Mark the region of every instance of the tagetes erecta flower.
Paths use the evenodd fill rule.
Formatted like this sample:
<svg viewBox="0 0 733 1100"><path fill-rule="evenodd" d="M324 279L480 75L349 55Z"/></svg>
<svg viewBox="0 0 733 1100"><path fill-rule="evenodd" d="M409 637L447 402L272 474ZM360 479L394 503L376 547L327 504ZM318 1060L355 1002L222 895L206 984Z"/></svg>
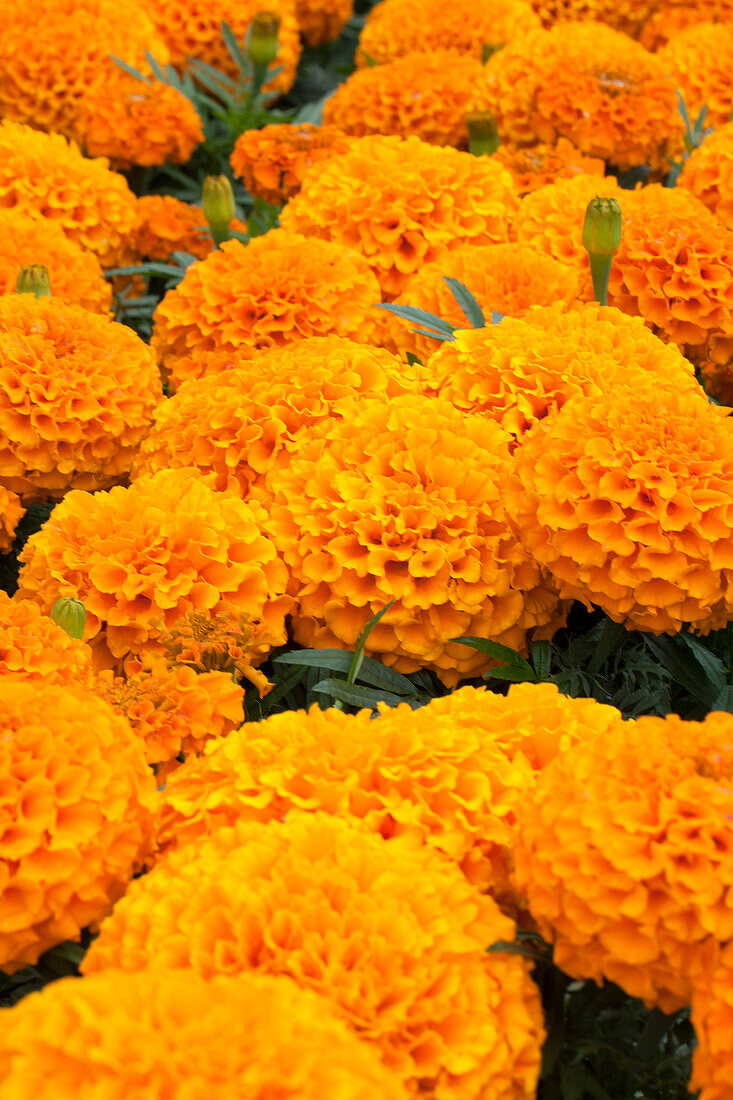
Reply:
<svg viewBox="0 0 733 1100"><path fill-rule="evenodd" d="M678 186L686 188L709 208L728 229L733 230L733 122L728 122L707 136L702 145L692 151L686 161L678 181Z"/></svg>
<svg viewBox="0 0 733 1100"><path fill-rule="evenodd" d="M351 648L368 620L391 600L395 603L368 636L365 652L406 673L429 666L449 685L490 668L490 659L450 640L462 635L492 638L517 649L526 646L526 632L540 626L551 632L559 623L561 607L511 533L504 509L503 484L508 473L510 437L493 422L463 415L446 401L411 395L389 401L362 401L347 418L322 425L291 457L289 464L274 470L266 486L276 495L274 504L268 503L268 529L291 570L298 605L292 620L296 640L305 646Z"/></svg>
<svg viewBox="0 0 733 1100"><path fill-rule="evenodd" d="M580 174L603 177L606 165L602 159L585 156L568 139L560 138L554 145L538 144L519 149L501 144L492 157L509 170L519 195L523 196L559 179L570 178ZM599 189L605 185L598 183Z"/></svg>
<svg viewBox="0 0 733 1100"><path fill-rule="evenodd" d="M0 296L0 481L26 500L59 498L68 488L95 489L113 484L128 475L134 453L150 426L153 410L162 397L160 378L152 352L131 329L50 296L37 300L33 294L15 294Z"/></svg>
<svg viewBox="0 0 733 1100"><path fill-rule="evenodd" d="M87 94L80 105L71 133L90 157L108 157L115 169L128 169L134 165L148 166L186 163L203 137L201 122L195 107L181 92L157 81L145 83L118 69L104 84Z"/></svg>
<svg viewBox="0 0 733 1100"><path fill-rule="evenodd" d="M74 594L87 608L85 640L103 642L113 657L120 659L147 648L154 650L173 625L191 611L213 611L224 605L256 621L265 620L282 643L286 638L283 618L290 602L283 598L288 575L271 541L262 534L264 512L229 493L217 493L193 470L180 469L138 479L130 488L116 487L102 495L71 491L54 511L53 518L28 540L21 555L24 563L19 580L19 597L35 599L45 611L59 595Z"/></svg>
<svg viewBox="0 0 733 1100"><path fill-rule="evenodd" d="M257 667L267 658L273 645L281 644L283 640L283 625L274 615L256 620L227 610L220 610L212 613L192 611L178 621L160 640L168 661L176 665L184 665L202 673L217 671L225 672L232 678L249 680L263 697L273 686Z"/></svg>
<svg viewBox="0 0 733 1100"><path fill-rule="evenodd" d="M722 950L714 968L699 977L692 995L692 1009L691 1018L698 1041L693 1056L690 1090L699 1090L700 1100L729 1100L731 1076L733 1071L731 1046L727 1038L732 1025L733 1007L733 944L728 943Z"/></svg>
<svg viewBox="0 0 733 1100"><path fill-rule="evenodd" d="M178 286L166 294L155 313L152 343L166 372L174 368L175 360L209 351L234 352L252 357L259 350L279 347L313 336L338 335L368 342L376 330L375 307L381 296L376 279L363 255L347 246L274 229L245 246L236 240L227 242L204 261L191 266Z"/></svg>
<svg viewBox="0 0 733 1100"><path fill-rule="evenodd" d="M646 21L639 36L640 41L648 50L657 51L680 32L695 24L711 22L726 22L733 19L733 3L729 0L698 0L693 4L687 4L672 2L655 11Z"/></svg>
<svg viewBox="0 0 733 1100"><path fill-rule="evenodd" d="M282 205L298 192L308 169L331 158L335 154L347 151L351 143L349 138L336 126L303 123L295 124L280 123L268 125L258 130L247 130L237 139L230 160L235 175L241 177L249 194L273 205Z"/></svg>
<svg viewBox="0 0 733 1100"><path fill-rule="evenodd" d="M174 396L159 406L155 420L136 461L134 476L180 466L194 466L206 474L213 473L215 489L231 489L246 498L253 484L261 486L266 475L277 466L287 465L311 427L332 417L349 416L356 400L363 396L388 399L416 388L409 369L388 350L357 344L342 337L314 337L285 348L260 353L237 369L208 375L184 383Z"/></svg>
<svg viewBox="0 0 733 1100"><path fill-rule="evenodd" d="M641 26L658 5L659 0L530 0L531 5L542 20L545 26L551 26L558 22L591 20L605 23L630 35L636 35Z"/></svg>
<svg viewBox="0 0 733 1100"><path fill-rule="evenodd" d="M511 221L519 202L508 171L488 157L477 157L449 148L433 146L416 137L374 136L355 140L351 150L332 159L307 176L300 191L281 212L282 228L355 248L366 257L385 295L391 299L401 292L407 279L426 262L438 261L457 245L499 243L509 239Z"/></svg>
<svg viewBox="0 0 733 1100"><path fill-rule="evenodd" d="M520 811L516 855L516 879L544 936L553 942L555 964L575 978L614 981L630 994L667 1013L683 1007L701 983L705 984L720 946L733 936L733 797L731 793L733 722L728 714L714 713L701 722L684 722L675 715L627 722L592 742L580 743L550 763L540 775L533 798L525 800Z"/></svg>
<svg viewBox="0 0 733 1100"><path fill-rule="evenodd" d="M519 146L567 138L585 154L605 159L623 169L646 163L658 168L666 167L665 155L682 134L674 83L669 79L666 64L627 36L599 22L589 21L581 23L560 23L548 31L542 29L517 40L489 58L478 92L479 102L495 116L501 136L507 143Z"/></svg>
<svg viewBox="0 0 733 1100"><path fill-rule="evenodd" d="M5 119L0 124L0 208L13 207L23 212L36 212L55 222L71 240L94 253L104 268L126 263L133 255L129 243L129 235L136 221L136 199L123 176L110 170L104 158L90 159L83 156L77 145L58 134L47 134Z"/></svg>
<svg viewBox="0 0 733 1100"><path fill-rule="evenodd" d="M0 591L0 678L10 674L33 680L42 680L47 684L86 686L91 674L91 653L86 645L70 636L49 617L42 614L38 606L32 601L12 599Z"/></svg>
<svg viewBox="0 0 733 1100"><path fill-rule="evenodd" d="M252 971L288 975L321 995L402 1080L411 1095L450 1095L473 1100L488 1093L509 1100L534 1096L543 1035L538 996L526 961L514 955L487 954L485 945L514 938L514 926L489 897L477 893L454 865L408 839L385 840L351 823L325 814L292 812L285 822L240 823L167 855L128 891L83 961L86 975L117 966L125 971L174 969L210 977L223 970L231 976ZM314 967L313 959L329 960Z"/></svg>
<svg viewBox="0 0 733 1100"><path fill-rule="evenodd" d="M482 74L481 60L470 55L460 55L447 49L431 52L414 52L387 63L355 71L325 103L323 121L337 126L347 133L359 137L374 134L415 135L432 144L468 147L468 133L466 116L470 103L475 100L474 89ZM473 110L480 110L480 103L474 103Z"/></svg>
<svg viewBox="0 0 733 1100"><path fill-rule="evenodd" d="M99 1100L164 1100L183 1097L192 1090L210 1100L266 1100L275 1095L284 1100L408 1100L399 1078L383 1066L378 1056L329 1010L326 1000L287 977L251 973L208 980L191 972L150 970L128 975L113 971L88 976L83 982L69 977L46 987L41 994L30 994L5 1014L0 1046L0 1072L16 1100L30 1100L45 1092L58 1100L94 1095Z"/></svg>
<svg viewBox="0 0 733 1100"><path fill-rule="evenodd" d="M276 13L280 18L277 57L270 68L283 70L265 84L265 91L287 92L293 84L301 48L294 0L208 0L205 10L191 0L160 0L148 11L158 33L170 51L172 64L184 69L189 59L197 59L219 70L235 80L239 78L239 72L222 36L221 25L225 21L239 43L243 45L251 22L255 15L264 10Z"/></svg>
<svg viewBox="0 0 733 1100"><path fill-rule="evenodd" d="M214 244L201 207L186 203L169 195L149 195L137 199L137 220L130 237L130 242L138 258L154 260L168 261L175 251L187 252L199 259L205 259L213 250ZM235 218L230 225L232 229L247 234L247 224Z"/></svg>
<svg viewBox="0 0 733 1100"><path fill-rule="evenodd" d="M521 319L504 319L501 323L481 329L458 330L454 340L437 346L424 371L424 388L453 403L460 410L492 418L518 440L534 425L558 410L574 395L594 397L612 393L617 386L632 386L643 383L669 385L682 393L700 394L693 367L673 344L666 344L652 334L640 318L630 317L616 309L591 303L568 312L561 306L530 308Z"/></svg>
<svg viewBox="0 0 733 1100"><path fill-rule="evenodd" d="M317 46L337 39L354 12L354 0L296 0L296 14L301 35L308 46Z"/></svg>
<svg viewBox="0 0 733 1100"><path fill-rule="evenodd" d="M707 105L706 126L717 127L729 122L733 100L733 24L707 22L690 26L674 35L656 55L683 96L690 118L694 120L702 107Z"/></svg>
<svg viewBox="0 0 733 1100"><path fill-rule="evenodd" d="M733 425L725 418L730 410L710 405L705 396L668 388L656 379L646 383L637 377L633 387L618 386L610 394L572 399L555 415L536 425L515 454L515 471L505 490L506 507L530 556L553 576L562 596L600 607L614 620L630 628L660 633L676 633L687 623L702 634L721 627L730 619L733 602L729 578L731 559L728 518L733 495Z"/></svg>
<svg viewBox="0 0 733 1100"><path fill-rule="evenodd" d="M468 54L481 61L486 49L498 48L515 38L520 37L539 26L539 21L527 0L485 0L479 6L468 0L457 0L450 7L438 0L383 0L369 11L360 37L356 57L357 65L362 68L375 63L382 64L414 52L450 49L455 53Z"/></svg>
<svg viewBox="0 0 733 1100"><path fill-rule="evenodd" d="M383 710L376 721L366 709L354 716L332 709L289 712L275 715L258 724L249 723L179 771L167 784L157 843L160 848L180 847L235 821L284 819L293 809L322 810L339 817L353 817L387 839L408 834L459 865L470 880L502 901L511 895L512 844L518 806L534 785L537 773L558 753L581 739L605 736L607 729L621 720L619 712L590 700L564 699L553 684L512 686L507 696L467 686L414 712L406 704Z"/></svg>
<svg viewBox="0 0 733 1100"><path fill-rule="evenodd" d="M6 673L0 689L0 774L2 778L2 829L0 833L0 968L8 974L35 962L44 951L65 939L78 939L81 930L102 917L122 893L148 853L157 801L154 780L129 724L102 701L80 688L44 684Z"/></svg>
<svg viewBox="0 0 733 1100"><path fill-rule="evenodd" d="M559 303L567 309L576 302L579 289L579 279L577 271L530 247L513 244L479 246L465 245L452 250L443 260L425 265L409 279L396 303L416 307L439 317L460 329L468 325L468 320L445 281L446 277L456 278L472 292L490 325L492 312L514 317L523 316L531 307ZM399 318L390 318L389 335L400 352L411 352L424 362L442 346L428 337L418 335L413 330L415 326ZM423 376L423 385L430 385L430 376ZM426 322L421 328L430 328Z"/></svg>

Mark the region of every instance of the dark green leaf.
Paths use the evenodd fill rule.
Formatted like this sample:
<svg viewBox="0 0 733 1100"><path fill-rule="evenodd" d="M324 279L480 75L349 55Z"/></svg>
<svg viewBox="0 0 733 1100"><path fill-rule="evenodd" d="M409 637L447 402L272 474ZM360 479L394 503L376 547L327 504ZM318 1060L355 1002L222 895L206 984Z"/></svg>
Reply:
<svg viewBox="0 0 733 1100"><path fill-rule="evenodd" d="M544 640L531 643L531 649L532 661L538 681L543 682L547 681L550 675L552 655L552 648L550 642Z"/></svg>
<svg viewBox="0 0 733 1100"><path fill-rule="evenodd" d="M423 366L422 362L417 355L411 352L407 352L406 355L407 361L409 366L415 366L413 365Z"/></svg>
<svg viewBox="0 0 733 1100"><path fill-rule="evenodd" d="M492 669L483 675L489 678L514 682L529 682L536 683L538 678L533 670L527 671L521 668L503 665Z"/></svg>
<svg viewBox="0 0 733 1100"><path fill-rule="evenodd" d="M435 331L451 337L456 330L455 326L451 325L439 317L423 310L410 306L379 303L377 307L388 311L399 317L412 323L424 326Z"/></svg>
<svg viewBox="0 0 733 1100"><path fill-rule="evenodd" d="M376 709L378 703L383 702L395 707L405 699L386 691L372 689L334 678L328 678L320 681L313 686L312 691L328 694L341 703L360 708Z"/></svg>
<svg viewBox="0 0 733 1100"><path fill-rule="evenodd" d="M720 692L721 685L710 682L700 664L692 658L689 650L683 658L680 648L672 638L645 636L645 644L662 664L676 682L680 684L709 708Z"/></svg>
<svg viewBox="0 0 733 1100"><path fill-rule="evenodd" d="M708 649L706 645L699 639L691 635L683 633L677 636L680 644L686 647L691 653L693 657L704 670L710 683L720 689L726 685L727 675L726 667L723 661Z"/></svg>
<svg viewBox="0 0 733 1100"><path fill-rule="evenodd" d="M624 640L629 636L623 624L617 623L607 617L603 621L600 637L588 665L588 673L593 674L598 673L605 661L620 648Z"/></svg>
<svg viewBox="0 0 733 1100"><path fill-rule="evenodd" d="M484 315L478 302L468 288L456 278L450 277L444 277L444 281L448 286L453 296L473 328L484 328L486 323Z"/></svg>
<svg viewBox="0 0 733 1100"><path fill-rule="evenodd" d="M502 662L511 668L523 671L531 678L535 678L534 670L527 660L515 650L494 641L465 636L449 640L466 645Z"/></svg>
<svg viewBox="0 0 733 1100"><path fill-rule="evenodd" d="M364 650L366 642L371 632L395 602L393 598L382 609L373 615L364 627L358 636L347 678L348 682L353 684L357 677L364 658Z"/></svg>
<svg viewBox="0 0 733 1100"><path fill-rule="evenodd" d="M710 708L715 711L721 711L733 713L733 686L726 685L719 694L713 701Z"/></svg>
<svg viewBox="0 0 733 1100"><path fill-rule="evenodd" d="M347 673L350 667L353 655L351 651L336 649L309 649L305 650L293 651L279 655L273 659L273 664L303 665L310 667L320 668Z"/></svg>

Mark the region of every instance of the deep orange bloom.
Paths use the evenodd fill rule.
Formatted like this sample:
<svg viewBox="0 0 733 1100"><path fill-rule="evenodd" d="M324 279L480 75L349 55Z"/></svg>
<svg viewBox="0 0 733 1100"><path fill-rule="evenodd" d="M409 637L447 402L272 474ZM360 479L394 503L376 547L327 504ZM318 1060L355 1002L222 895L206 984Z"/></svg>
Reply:
<svg viewBox="0 0 733 1100"><path fill-rule="evenodd" d="M692 996L692 1011L691 1016L698 1042L693 1054L692 1075L689 1086L690 1090L701 1090L699 1094L700 1100L728 1100L733 1070L733 1057L729 1038L733 1024L733 943L728 943L722 950L716 966L698 977Z"/></svg>
<svg viewBox="0 0 733 1100"><path fill-rule="evenodd" d="M144 259L167 261L174 251L185 251L203 260L213 249L213 241L200 206L190 205L172 196L150 195L139 198L137 204L137 222L131 234L131 243L138 257Z"/></svg>
<svg viewBox="0 0 733 1100"><path fill-rule="evenodd" d="M552 26L557 22L591 20L605 23L627 34L636 35L642 25L659 4L659 0L530 0L532 6L543 22L544 26Z"/></svg>
<svg viewBox="0 0 733 1100"><path fill-rule="evenodd" d="M75 143L69 142L59 134L45 134L9 120L0 121L0 207L15 207L24 212L36 212L57 223L69 238L95 254L104 268L126 263L133 257L128 238L136 222L136 199L123 176L110 170L105 158L89 159L84 157Z"/></svg>
<svg viewBox="0 0 733 1100"><path fill-rule="evenodd" d="M0 591L0 678L11 673L31 680L41 680L47 684L87 686L91 673L91 652L84 643L71 637L50 618L43 614L33 601L12 599Z"/></svg>
<svg viewBox="0 0 733 1100"><path fill-rule="evenodd" d="M233 172L241 178L250 194L274 205L284 204L299 191L306 173L313 165L322 163L336 154L347 151L352 142L337 126L327 125L317 126L309 123L291 124L269 124L259 130L247 130L238 138L230 159Z"/></svg>
<svg viewBox="0 0 733 1100"><path fill-rule="evenodd" d="M25 509L22 505L17 494L8 490L4 486L0 486L0 553L7 553L11 551L18 523L25 513Z"/></svg>
<svg viewBox="0 0 733 1100"><path fill-rule="evenodd" d="M258 688L261 697L273 687L258 668L269 655L272 646L281 644L283 640L282 622L277 619L274 614L255 620L250 616L224 609L213 612L191 611L175 623L168 632L161 637L161 645L170 664L187 666L200 673L225 672L232 678L247 679Z"/></svg>
<svg viewBox="0 0 733 1100"><path fill-rule="evenodd" d="M479 90L481 104L495 115L502 139L518 146L567 138L585 154L609 160L622 169L645 163L659 168L666 167L665 157L681 133L675 88L664 62L625 35L603 23L590 21L581 23L559 23L550 30L540 30L516 40L489 58Z"/></svg>
<svg viewBox="0 0 733 1100"><path fill-rule="evenodd" d="M449 6L440 0L382 0L371 8L360 36L356 59L359 67L388 62L412 52L451 49L454 53L469 54L481 61L485 48L498 48L538 27L540 23L527 0L482 0L481 5L468 0L457 0Z"/></svg>
<svg viewBox="0 0 733 1100"><path fill-rule="evenodd" d="M353 15L354 7L354 0L296 0L296 14L301 35L308 46L320 45L338 38L346 24Z"/></svg>
<svg viewBox="0 0 733 1100"><path fill-rule="evenodd" d="M453 248L466 243L487 244L509 240L511 220L519 204L509 173L493 159L430 145L416 137L374 136L354 140L351 151L334 157L307 176L300 191L283 210L280 223L286 230L336 242L358 250L367 258L386 297L391 299L400 294L408 278L426 262L439 261Z"/></svg>
<svg viewBox="0 0 733 1100"><path fill-rule="evenodd" d="M95 489L113 484L128 475L134 453L150 426L153 410L162 397L160 378L151 349L129 328L53 297L37 299L31 294L0 295L0 481L26 500L59 498L69 488Z"/></svg>
<svg viewBox="0 0 733 1100"><path fill-rule="evenodd" d="M288 577L271 541L262 534L264 512L228 493L216 493L194 470L169 470L138 480L129 488L116 487L107 493L92 495L72 490L54 510L52 519L30 538L23 549L19 597L32 598L47 610L60 595L75 595L87 608L85 640L103 643L117 660L146 648L159 649L169 629L191 611L234 610L257 622L264 620L282 644L285 640L284 616L290 605L283 595Z"/></svg>
<svg viewBox="0 0 733 1100"><path fill-rule="evenodd" d="M685 722L675 715L620 724L604 737L579 743L550 762L539 777L533 797L522 802L516 846L516 880L543 935L554 943L554 962L573 978L616 981L627 993L669 1013L683 1007L701 983L705 986L720 945L733 937L733 797L730 780L733 767L733 717L716 712L701 722Z"/></svg>
<svg viewBox="0 0 733 1100"><path fill-rule="evenodd" d="M733 3L729 0L696 0L695 4L678 3L674 0L654 12L646 21L641 31L639 38L645 48L655 51L664 46L671 38L692 25L707 22L725 22L733 18Z"/></svg>
<svg viewBox="0 0 733 1100"><path fill-rule="evenodd" d="M515 471L505 490L506 507L530 556L551 573L563 596L601 607L613 620L632 628L660 633L678 632L687 622L702 634L725 625L733 612L731 578L730 515L733 498L733 422L727 419L728 409L711 406L705 396L670 388L654 378L645 384L638 376L633 386L618 386L608 395L572 398L557 414L537 424L515 453Z"/></svg>
<svg viewBox="0 0 733 1100"><path fill-rule="evenodd" d="M687 189L708 207L728 229L733 230L733 121L720 126L704 140L703 144L693 151L686 160L677 184Z"/></svg>
<svg viewBox="0 0 733 1100"><path fill-rule="evenodd" d="M381 300L378 284L364 257L350 247L275 229L245 246L238 241L229 241L202 262L192 265L179 285L167 293L155 313L152 343L166 372L173 370L176 359L211 351L236 352L251 358L258 350L284 346L309 336L338 335L368 341L376 329L374 304Z"/></svg>
<svg viewBox="0 0 733 1100"><path fill-rule="evenodd" d="M707 105L706 125L717 127L729 122L733 95L733 24L708 22L692 25L674 35L656 55L682 94L691 120L695 118L702 107Z"/></svg>
<svg viewBox="0 0 733 1100"><path fill-rule="evenodd" d="M445 400L410 395L389 401L361 401L347 418L322 425L267 482L277 500L268 506L268 529L291 570L298 604L292 620L296 640L306 646L352 648L365 623L392 599L394 604L367 638L366 652L405 673L429 666L450 686L491 666L490 659L450 640L462 635L489 637L519 649L526 645L527 632L541 626L549 635L562 621L561 606L511 532L504 506L504 481L508 473L510 437L494 422L461 414Z"/></svg>
<svg viewBox="0 0 733 1100"><path fill-rule="evenodd" d="M6 673L0 684L0 777L0 968L9 974L37 960L44 951L65 939L78 939L81 930L101 918L122 893L148 853L157 801L154 779L145 762L139 742L124 719L102 701L80 688L44 684Z"/></svg>
<svg viewBox="0 0 733 1100"><path fill-rule="evenodd" d="M602 159L585 156L567 139L559 138L555 144L537 144L519 149L503 144L492 154L511 174L518 193L523 196L547 184L582 174L603 177L606 165Z"/></svg>
<svg viewBox="0 0 733 1100"><path fill-rule="evenodd" d="M514 926L490 898L475 891L456 867L408 838L385 840L333 815L291 812L285 822L240 823L169 854L132 886L83 960L87 975L116 966L126 971L176 969L209 977L222 972L232 975L254 971L288 975L322 995L399 1076L413 1096L451 1095L458 1100L478 1100L489 1093L504 1100L530 1100L536 1087L543 1034L537 988L530 979L528 961L511 954L488 954L485 947L498 940L513 940Z"/></svg>

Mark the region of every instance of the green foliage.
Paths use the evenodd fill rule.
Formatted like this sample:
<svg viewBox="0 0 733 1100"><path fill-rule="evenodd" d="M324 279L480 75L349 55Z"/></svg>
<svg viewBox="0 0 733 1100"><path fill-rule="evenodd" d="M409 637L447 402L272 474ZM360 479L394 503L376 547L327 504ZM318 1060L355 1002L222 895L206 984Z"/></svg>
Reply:
<svg viewBox="0 0 733 1100"><path fill-rule="evenodd" d="M66 941L45 952L35 965L30 965L12 975L0 974L0 1008L10 1007L29 993L42 989L46 985L60 978L71 976L79 976L79 967L91 940L91 935L84 931L81 943Z"/></svg>
<svg viewBox="0 0 733 1100"><path fill-rule="evenodd" d="M706 137L714 131L712 127L705 128L705 122L707 114L707 105L703 105L694 123L691 123L688 111L682 94L678 88L677 92L678 100L678 109L685 127L684 143L686 154L681 162L674 161L668 158L668 162L671 166L670 171L665 181L665 186L670 187L675 186L684 166L684 162L689 154L702 145Z"/></svg>

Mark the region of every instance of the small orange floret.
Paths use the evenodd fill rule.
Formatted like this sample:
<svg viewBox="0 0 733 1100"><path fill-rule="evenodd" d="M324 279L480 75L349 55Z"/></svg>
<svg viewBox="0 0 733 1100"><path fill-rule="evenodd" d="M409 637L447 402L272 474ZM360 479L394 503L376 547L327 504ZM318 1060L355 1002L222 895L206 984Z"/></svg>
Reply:
<svg viewBox="0 0 733 1100"><path fill-rule="evenodd" d="M306 173L313 165L322 163L338 153L346 152L350 145L350 140L338 127L327 125L318 126L309 123L291 124L270 124L258 130L246 130L237 140L230 159L233 172L241 178L251 195L273 205L282 205L299 191Z"/></svg>

